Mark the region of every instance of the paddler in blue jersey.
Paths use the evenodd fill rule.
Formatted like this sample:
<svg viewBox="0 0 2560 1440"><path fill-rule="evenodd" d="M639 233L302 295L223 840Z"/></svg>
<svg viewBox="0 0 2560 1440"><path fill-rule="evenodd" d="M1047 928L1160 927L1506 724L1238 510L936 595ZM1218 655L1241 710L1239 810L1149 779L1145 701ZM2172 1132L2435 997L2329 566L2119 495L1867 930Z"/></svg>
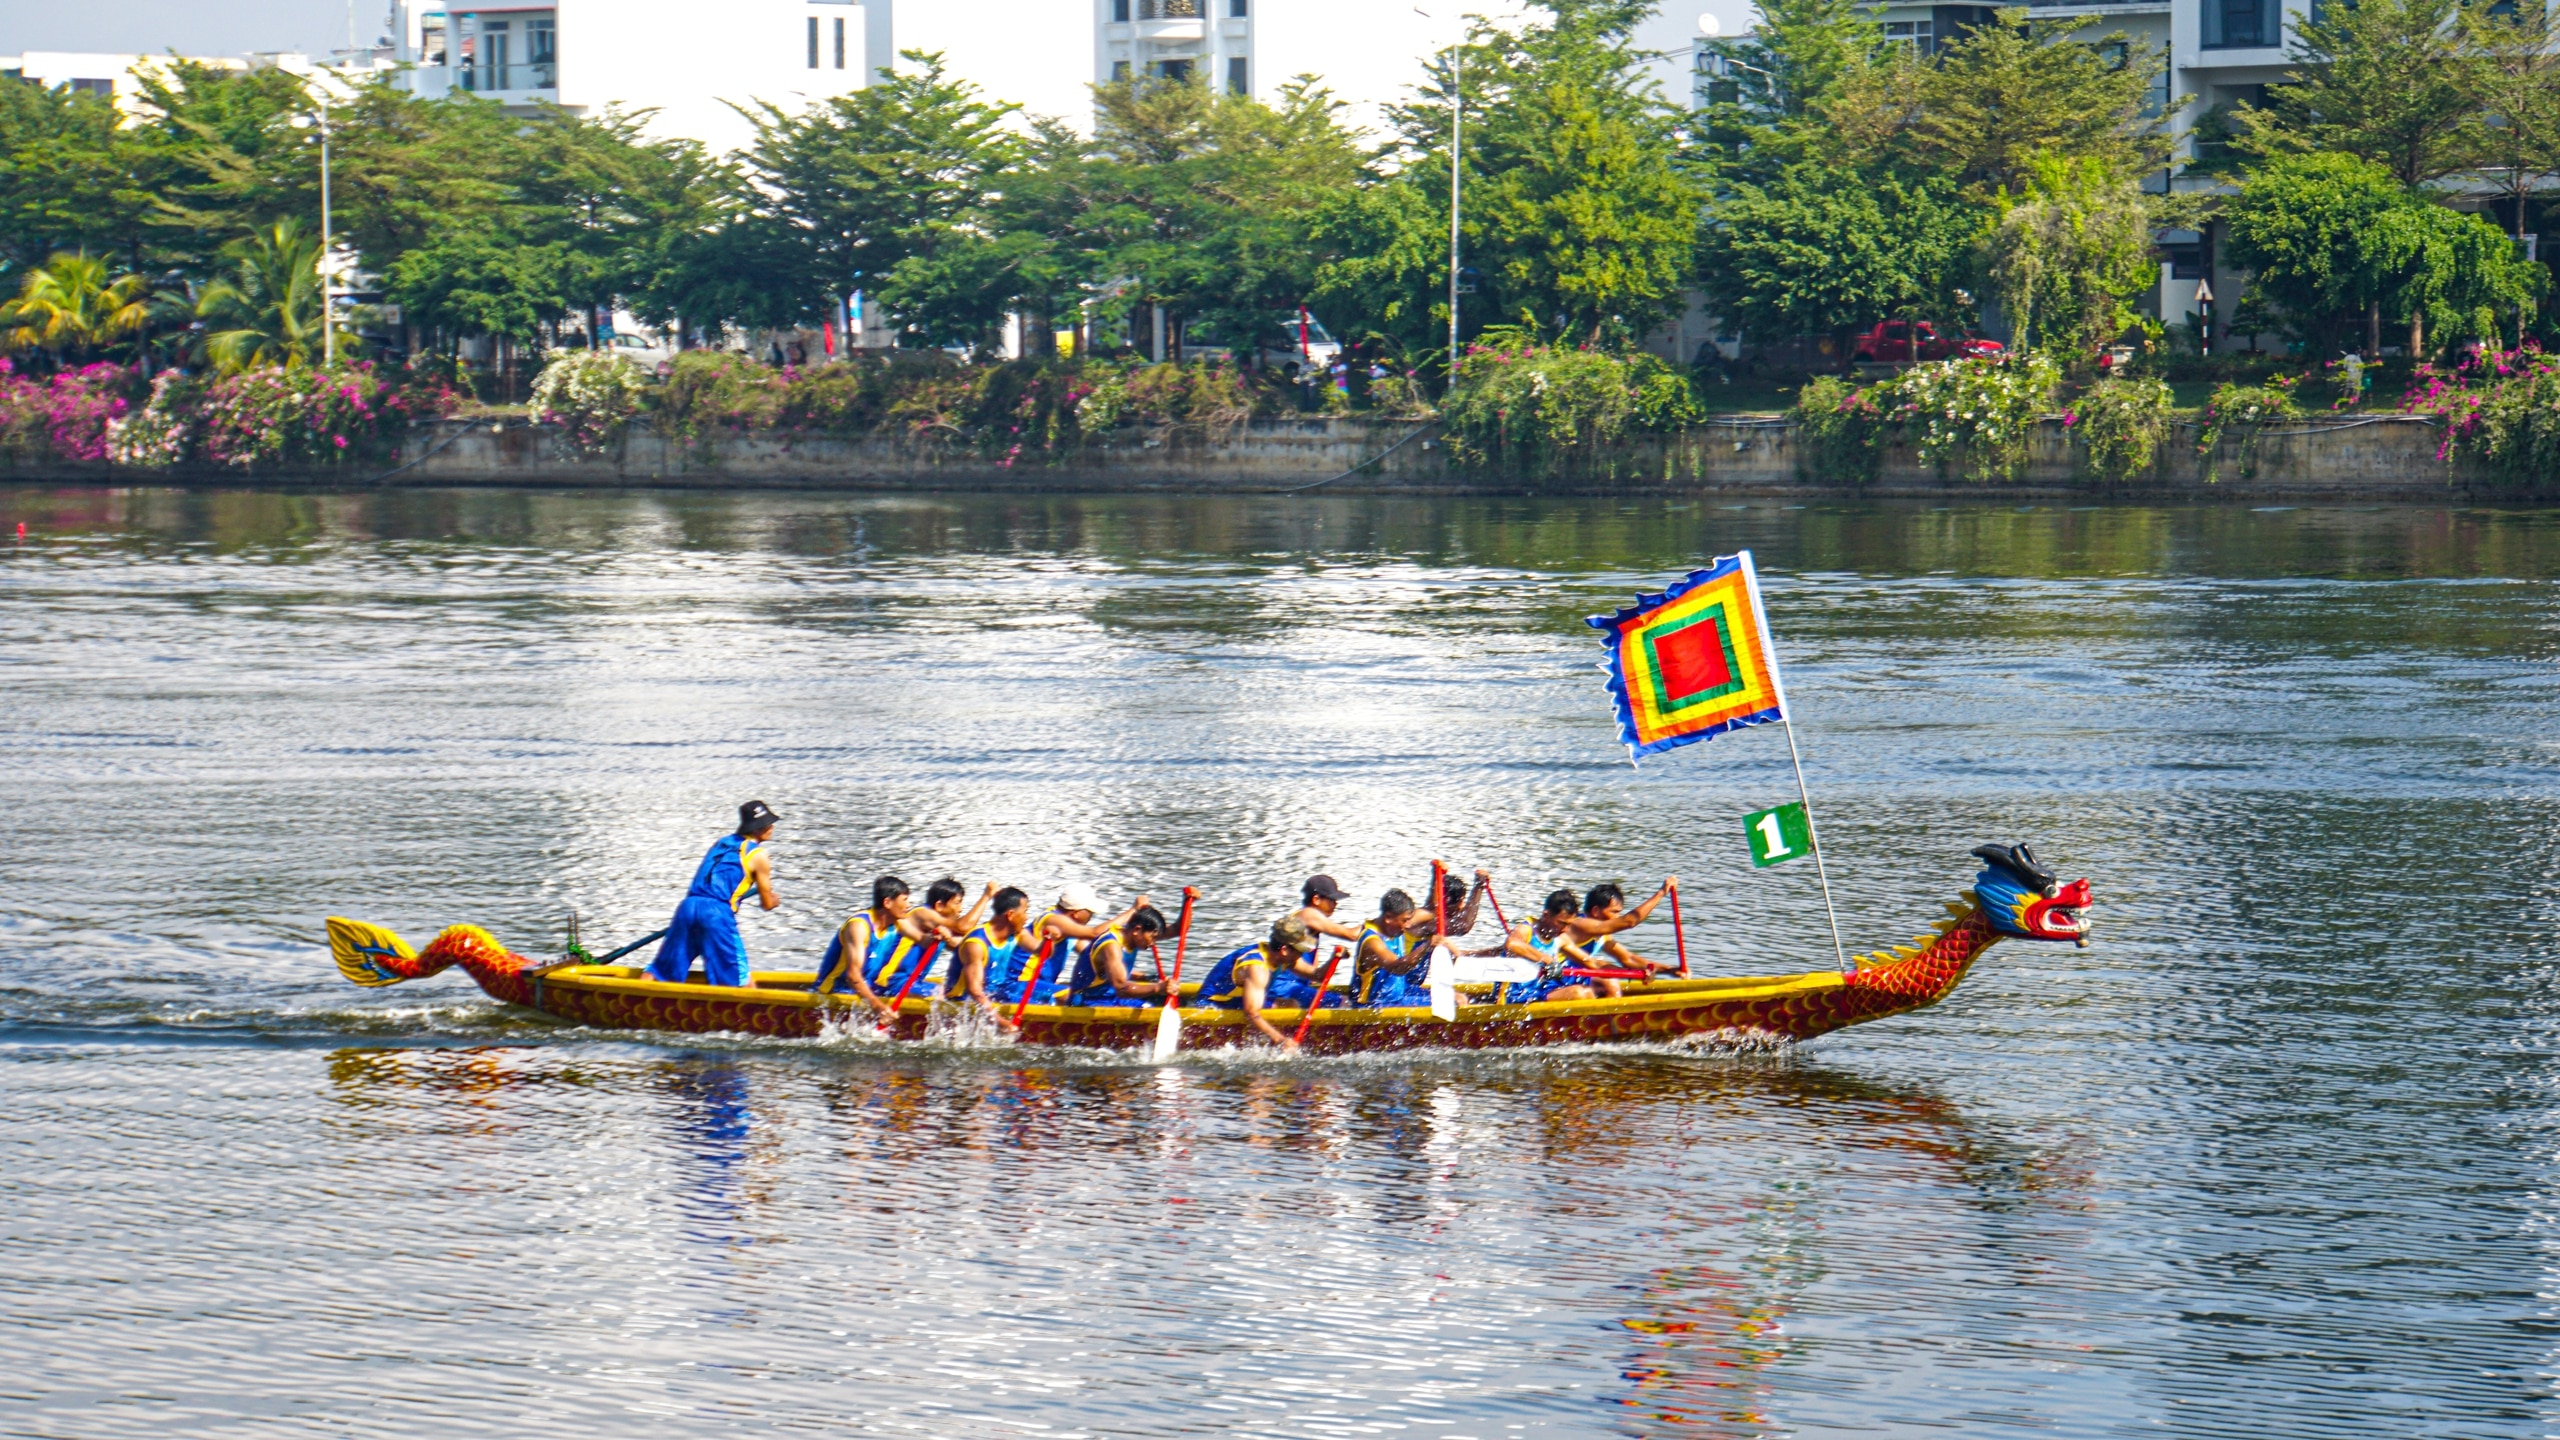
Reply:
<svg viewBox="0 0 2560 1440"><path fill-rule="evenodd" d="M1066 992L1059 1003L1071 1006L1137 1006L1163 998L1166 989L1162 980L1136 981L1129 963L1132 952L1139 947L1151 947L1167 928L1162 914L1151 905L1139 905L1124 922L1107 928L1080 948L1069 974Z"/></svg>
<svg viewBox="0 0 2560 1440"><path fill-rule="evenodd" d="M971 1001L999 1020L1010 1025L1010 1014L1001 1007L1018 1002L1029 979L1027 965L1034 960L1026 944L1030 930L1027 892L1009 885L993 894L988 918L970 931L961 944L944 997Z"/></svg>
<svg viewBox="0 0 2560 1440"><path fill-rule="evenodd" d="M1502 992L1503 1003L1514 1004L1593 999L1595 991L1584 979L1562 975L1564 968L1590 966L1592 957L1573 943L1572 924L1579 900L1570 889L1558 889L1548 896L1541 916L1513 928L1503 948L1507 953L1539 964L1542 972L1538 979L1505 985Z"/></svg>
<svg viewBox="0 0 2560 1440"><path fill-rule="evenodd" d="M652 978L671 983L685 983L697 958L702 962L705 984L742 987L750 983L747 958L737 924L737 909L751 888L767 912L778 907L779 899L771 878L770 837L779 817L763 802L757 799L740 806L738 830L711 844L669 923L661 946L649 968Z"/></svg>
<svg viewBox="0 0 2560 1440"><path fill-rule="evenodd" d="M831 939L810 987L814 992L857 995L886 1021L892 1015L898 996L908 991L915 966L930 964L938 949L954 949L976 923L994 889L989 885L976 906L964 914L960 907L966 888L955 878L941 878L928 887L923 906L913 906L907 884L892 874L874 880L872 907L847 919Z"/></svg>
<svg viewBox="0 0 2560 1440"><path fill-rule="evenodd" d="M1649 976L1677 967L1636 955L1613 936L1643 923L1676 886L1676 877L1669 877L1650 898L1632 910L1627 909L1623 889L1613 882L1591 887L1583 902L1582 913L1567 923L1572 941L1599 959L1616 962L1617 967L1644 971ZM1616 979L1600 979L1592 982L1600 998L1617 998L1623 994L1623 981Z"/></svg>
<svg viewBox="0 0 2560 1440"><path fill-rule="evenodd" d="M1095 922L1101 903L1088 886L1070 885L1061 892L1055 905L1033 922L1025 947L1032 960L1022 975L1026 985L1037 971L1039 991L1031 1001L1036 1004L1057 1003L1068 987L1068 975L1078 942L1090 942L1123 925L1140 909L1148 907L1148 896L1141 895L1110 921Z"/></svg>
<svg viewBox="0 0 2560 1440"><path fill-rule="evenodd" d="M1320 973L1307 956L1314 944L1313 936L1299 915L1292 913L1274 923L1264 944L1243 946L1223 956L1209 972L1195 1000L1198 1005L1243 1010L1249 1023L1274 1044L1294 1052L1298 1047L1296 1041L1273 1026L1262 1013L1271 1008L1301 1008L1314 996Z"/></svg>
<svg viewBox="0 0 2560 1440"><path fill-rule="evenodd" d="M1354 961L1353 1001L1359 1006L1373 1008L1428 1005L1430 1001L1423 982L1428 953L1413 925L1417 912L1413 899L1400 889L1392 889L1382 897L1378 917L1361 925Z"/></svg>

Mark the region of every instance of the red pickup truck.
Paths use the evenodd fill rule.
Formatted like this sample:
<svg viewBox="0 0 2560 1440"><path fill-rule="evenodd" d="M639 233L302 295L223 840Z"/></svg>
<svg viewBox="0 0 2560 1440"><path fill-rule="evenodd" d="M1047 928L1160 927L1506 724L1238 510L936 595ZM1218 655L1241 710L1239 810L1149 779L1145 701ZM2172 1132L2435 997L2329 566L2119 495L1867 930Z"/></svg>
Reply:
<svg viewBox="0 0 2560 1440"><path fill-rule="evenodd" d="M1855 338L1852 359L1859 363L1890 363L1957 358L1995 357L2005 353L2002 343L1978 336L1942 332L1928 320L1914 321L1888 321L1878 323Z"/></svg>

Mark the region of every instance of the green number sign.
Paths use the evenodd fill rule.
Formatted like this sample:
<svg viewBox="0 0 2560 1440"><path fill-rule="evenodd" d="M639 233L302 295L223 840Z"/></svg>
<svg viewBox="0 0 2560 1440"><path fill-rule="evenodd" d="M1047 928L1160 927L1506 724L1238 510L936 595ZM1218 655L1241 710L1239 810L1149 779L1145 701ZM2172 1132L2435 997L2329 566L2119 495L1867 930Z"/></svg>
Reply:
<svg viewBox="0 0 2560 1440"><path fill-rule="evenodd" d="M1812 849L1810 828L1804 806L1799 803L1790 803L1746 816L1744 823L1754 867L1765 868L1809 855Z"/></svg>

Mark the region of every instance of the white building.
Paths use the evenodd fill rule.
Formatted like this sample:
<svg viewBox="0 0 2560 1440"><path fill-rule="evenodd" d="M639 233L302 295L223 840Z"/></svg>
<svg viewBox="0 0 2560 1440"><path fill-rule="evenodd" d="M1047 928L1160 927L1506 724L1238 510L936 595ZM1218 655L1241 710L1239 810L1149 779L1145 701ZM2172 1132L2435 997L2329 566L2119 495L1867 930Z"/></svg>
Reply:
<svg viewBox="0 0 2560 1440"><path fill-rule="evenodd" d="M1200 81L1230 94L1255 94L1254 22L1261 0L1095 0L1094 84L1142 78Z"/></svg>
<svg viewBox="0 0 2560 1440"><path fill-rule="evenodd" d="M663 137L696 139L717 153L748 143L753 128L737 108L767 101L788 110L853 91L894 62L892 0L723 0L715 7L692 0L397 0L399 58L417 65L411 84L427 97L462 91L528 110L545 102L578 114L651 112L647 128Z"/></svg>
<svg viewBox="0 0 2560 1440"><path fill-rule="evenodd" d="M169 57L130 53L29 51L17 56L0 56L0 79L15 79L47 87L66 86L74 92L91 93L113 99L121 110L130 115L140 100L143 84L136 67L160 67ZM234 58L189 59L191 63L218 69L248 69L247 62Z"/></svg>

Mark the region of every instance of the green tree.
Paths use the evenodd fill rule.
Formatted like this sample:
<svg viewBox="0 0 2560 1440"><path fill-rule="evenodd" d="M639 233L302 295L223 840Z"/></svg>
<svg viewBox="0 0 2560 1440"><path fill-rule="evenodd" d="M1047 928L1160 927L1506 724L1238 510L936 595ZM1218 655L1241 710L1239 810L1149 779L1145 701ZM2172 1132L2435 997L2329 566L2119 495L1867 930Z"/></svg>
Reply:
<svg viewBox="0 0 2560 1440"><path fill-rule="evenodd" d="M1481 296L1470 308L1475 324L1505 323L1580 341L1626 343L1677 311L1690 272L1703 185L1680 158L1681 114L1667 104L1643 68L1648 57L1633 41L1633 29L1651 9L1645 0L1553 0L1550 19L1509 33L1480 22L1456 59L1440 56L1414 101L1389 112L1401 138L1394 156L1422 196L1434 196L1445 236L1450 94L1454 85L1464 106L1464 262L1483 276Z"/></svg>
<svg viewBox="0 0 2560 1440"><path fill-rule="evenodd" d="M2284 85L2270 87L2266 109L2242 112L2261 154L2334 152L2373 161L2407 187L2438 179L2463 167L2475 147L2479 54L2466 42L2459 18L2463 0L2359 0L2316 7L2312 17L2298 22L2286 51L2292 68Z"/></svg>
<svg viewBox="0 0 2560 1440"><path fill-rule="evenodd" d="M958 224L1015 165L1021 147L1006 123L1017 107L984 99L972 85L949 76L939 54L907 51L910 67L849 94L829 98L794 113L762 101L744 111L756 132L742 159L747 177L763 198L756 213L770 236L754 250L779 267L759 277L779 308L775 320L813 318L829 312L833 299L855 290L880 291L901 262L925 249L938 228Z"/></svg>
<svg viewBox="0 0 2560 1440"><path fill-rule="evenodd" d="M229 273L204 287L196 312L205 325L204 355L218 370L229 373L260 366L296 368L311 364L324 351L319 270L320 240L289 218L234 242L224 251L233 264Z"/></svg>
<svg viewBox="0 0 2560 1440"><path fill-rule="evenodd" d="M25 272L16 297L0 305L0 352L29 348L41 349L64 361L86 360L112 343L139 334L149 321L148 280L139 274L112 275L107 261L81 252L55 254L45 264Z"/></svg>
<svg viewBox="0 0 2560 1440"><path fill-rule="evenodd" d="M1973 246L1984 225L1986 210L1961 198L1951 178L1932 176L1909 180L1806 162L1788 168L1770 186L1744 185L1715 205L1701 233L1699 273L1728 315L1755 333L1781 335L1827 333L1843 337L1853 328L1887 317L1915 317L1960 322L1970 318L1971 307L1959 292L1971 275Z"/></svg>
<svg viewBox="0 0 2560 1440"><path fill-rule="evenodd" d="M2505 17L2478 8L2463 11L2466 44L2472 58L2470 99L2481 110L2480 123L2470 128L2471 145L2465 165L2493 181L2512 204L2513 233L2521 238L2527 223L2527 203L2560 169L2560 57L2544 13L2538 7Z"/></svg>
<svg viewBox="0 0 2560 1440"><path fill-rule="evenodd" d="M1937 64L1919 68L1912 142L1920 162L1980 192L2025 190L2040 160L2093 161L2115 174L2130 175L2161 164L2168 141L2158 119L2147 111L2166 56L2145 46L2132 46L2121 33L2090 42L2069 37L2086 19L2030 19L2024 9L2001 10L1998 23L1976 27L1941 54Z"/></svg>
<svg viewBox="0 0 2560 1440"><path fill-rule="evenodd" d="M33 269L58 252L134 257L140 249L153 208L150 194L135 171L132 147L113 102L101 96L14 82L0 85L0 276Z"/></svg>
<svg viewBox="0 0 2560 1440"><path fill-rule="evenodd" d="M2512 243L2486 220L2441 207L2373 161L2336 153L2279 156L2255 168L2225 212L2230 259L2253 272L2253 290L2282 309L2305 338L2323 338L2333 316L2362 313L2369 353L2380 349L2380 327L2386 312L2409 319L2411 353L2422 351L2428 320L2435 319L2440 333L2487 330L2481 314L2524 303L2541 292L2543 271L2518 259Z"/></svg>
<svg viewBox="0 0 2560 1440"><path fill-rule="evenodd" d="M2057 349L2066 368L2086 371L2098 351L2135 322L2136 313L2126 301L2159 283L2159 267L2152 243L2153 219L2138 186L2097 159L2032 161L2023 197L2002 203L1997 223L1984 240L1988 273L2020 343Z"/></svg>

